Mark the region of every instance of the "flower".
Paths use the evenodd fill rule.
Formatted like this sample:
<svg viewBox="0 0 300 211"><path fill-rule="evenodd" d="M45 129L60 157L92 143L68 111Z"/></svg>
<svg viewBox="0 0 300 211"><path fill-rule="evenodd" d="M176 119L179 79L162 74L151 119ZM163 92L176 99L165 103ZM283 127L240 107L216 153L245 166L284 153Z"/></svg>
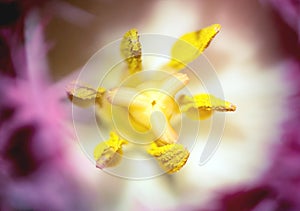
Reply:
<svg viewBox="0 0 300 211"><path fill-rule="evenodd" d="M101 208L140 210L154 210L172 210L179 206L178 210L187 209L184 205L196 206L198 211L206 200L228 188L234 188L240 185L249 185L253 180L259 178L266 167L270 163L269 154L280 132L279 124L285 116L288 109L281 104L286 101L285 97L288 92L282 78L287 69L282 70L281 66L276 62L281 62L278 57L277 26L271 18L270 11L262 8L257 1L238 1L232 0L225 3L214 1L201 2L197 1L151 1L152 7L139 4L135 1L117 6L106 2L99 5L99 1L88 8L100 16L100 20L91 28L99 30L94 34L98 41L94 46L113 39L124 31L124 27L136 26L144 32L152 32L174 36L178 36L181 32L188 31L211 22L220 22L225 29L205 53L215 67L227 97L238 105L238 112L226 117L226 124L220 145L208 162L199 166L199 154L206 142L205 135L210 128L208 124L212 119L200 122L200 136L195 147L189 148L190 154L189 159L184 168L178 174L166 175L142 181L136 181L124 180L108 176L109 180L103 181L103 172L99 171L99 176L96 180L103 183L99 187L99 192L104 194L107 199L105 203L101 203ZM87 133L86 137L79 141L87 141L83 144L92 145L89 154L93 155L93 148L98 144L91 141L103 139L93 137L89 134L90 128L84 121L83 126ZM73 41L73 46L80 46L80 55L86 49L90 49L91 44L82 46L82 42ZM118 166L123 165L130 145L123 145L124 150L122 163ZM106 60L101 62L97 69L104 69L105 62L110 62L110 56ZM109 130L105 131L101 126L99 132L105 134L104 140L108 139ZM193 134L184 133L185 140L194 140ZM66 67L66 59L75 57L67 53L63 61L63 66ZM217 202L212 200L207 206L214 206ZM136 201L141 204L140 208L135 208ZM130 171L132 166L128 165L125 171ZM99 115L101 121L105 119L104 115ZM147 170L147 166L142 166L142 171ZM109 172L115 168L110 168L105 171ZM75 108L81 111L88 109ZM108 90L114 86L106 86ZM114 18L121 16L122 20ZM146 63L143 58L143 68ZM213 116L224 115L220 113ZM94 83L88 83L96 87ZM199 124L194 120L192 123ZM82 6L86 8L87 3ZM145 46L142 41L144 51Z"/></svg>
<svg viewBox="0 0 300 211"><path fill-rule="evenodd" d="M84 107L91 106L94 102L98 110L105 110L105 107L109 107L112 112L114 107L121 107L128 116L129 122L117 122L117 124L127 124L134 129L126 132L128 137L124 137L116 131L112 131L109 139L97 145L94 151L94 158L98 168L112 167L118 164L122 156L123 151L122 146L129 144L130 140L124 140L137 132L145 134L143 139L151 141L147 142L149 146L147 152L158 160L159 165L167 172L172 173L179 171L185 164L189 156L189 152L183 145L178 143L179 137L171 122L182 113L186 113L190 118L203 120L210 117L216 111L224 112L227 111L235 111L236 106L228 102L206 93L200 94L193 96L182 95L176 100L176 96L188 83L190 79L187 74L179 72L189 63L196 59L208 46L212 40L221 28L219 24L214 24L198 31L185 34L173 45L171 52L171 59L167 64L163 65L158 72L164 72L163 78L154 72L152 77L145 79L137 78L130 82L129 76L138 76L142 72L142 46L139 40L139 36L136 29L132 29L126 32L121 42L121 54L126 62L129 75L122 79L121 84L125 81L129 80L126 84L110 89L106 92L106 88L101 87L96 90L91 87L80 82L73 83L67 89L67 94L74 104Z"/></svg>

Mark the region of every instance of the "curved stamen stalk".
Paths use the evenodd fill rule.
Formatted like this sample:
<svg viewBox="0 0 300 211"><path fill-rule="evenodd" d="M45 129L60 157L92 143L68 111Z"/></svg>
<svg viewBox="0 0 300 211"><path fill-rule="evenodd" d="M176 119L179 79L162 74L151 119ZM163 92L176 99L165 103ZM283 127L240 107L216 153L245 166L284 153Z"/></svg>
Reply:
<svg viewBox="0 0 300 211"><path fill-rule="evenodd" d="M186 84L188 83L189 79L187 75L182 73L176 73L171 75L163 82L163 83L161 87L162 90L166 91L169 95L173 96L180 90L185 87Z"/></svg>
<svg viewBox="0 0 300 211"><path fill-rule="evenodd" d="M167 144L176 143L178 139L178 135L174 129L172 127L169 122L166 118L162 111L154 111L153 113L152 111L150 122L151 120L151 128L156 137L162 142Z"/></svg>
<svg viewBox="0 0 300 211"><path fill-rule="evenodd" d="M142 98L141 96L136 89L126 87L122 87L120 88L115 88L111 90L109 90L106 96L107 96L107 99L111 104L125 107L129 107L134 101L135 105L145 106L145 98Z"/></svg>

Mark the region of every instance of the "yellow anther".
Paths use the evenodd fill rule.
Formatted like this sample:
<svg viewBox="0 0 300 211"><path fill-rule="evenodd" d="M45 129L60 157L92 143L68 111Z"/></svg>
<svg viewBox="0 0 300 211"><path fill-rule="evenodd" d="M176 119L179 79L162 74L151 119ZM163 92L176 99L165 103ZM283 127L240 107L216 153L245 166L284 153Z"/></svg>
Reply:
<svg viewBox="0 0 300 211"><path fill-rule="evenodd" d="M160 145L159 147L157 143L152 143L150 148L148 151L148 153L156 158L159 164L166 172L170 173L174 173L179 171L185 164L188 158L190 153L185 149L183 145L179 144L169 144L161 146Z"/></svg>
<svg viewBox="0 0 300 211"><path fill-rule="evenodd" d="M192 32L185 34L179 38L177 42L173 45L171 52L171 56L172 60L166 65L176 70L180 70L186 66L186 65L194 60L207 48L211 41L221 29L221 26L218 24L214 24L210 26L209 26L198 31Z"/></svg>
<svg viewBox="0 0 300 211"><path fill-rule="evenodd" d="M122 149L122 145L129 143L126 140L120 139L118 135L116 133L112 132L110 134L110 138L106 141L100 143L95 147L94 152L94 158L96 162L96 166L101 169L108 167L112 167L115 166L121 161L123 152Z"/></svg>
<svg viewBox="0 0 300 211"><path fill-rule="evenodd" d="M179 101L181 105L181 111L187 113L187 115L193 119L205 119L209 117L213 112L214 111L225 112L230 111L234 111L236 110L236 106L231 103L221 99L215 97L215 96L208 94L199 94L192 97L188 96L181 96L179 100Z"/></svg>
<svg viewBox="0 0 300 211"><path fill-rule="evenodd" d="M141 58L142 54L141 49L141 45L139 41L139 37L138 32L136 29L132 29L125 33L121 42L121 46L120 46L122 57L126 60L130 74L132 74L138 72L142 70L142 62Z"/></svg>
<svg viewBox="0 0 300 211"><path fill-rule="evenodd" d="M76 105L82 107L88 107L93 105L96 103L101 106L102 104L102 99L104 94L106 90L104 90L106 89L101 87L96 90L90 86L85 84L80 83L73 81L67 88L67 93L70 100L71 101Z"/></svg>

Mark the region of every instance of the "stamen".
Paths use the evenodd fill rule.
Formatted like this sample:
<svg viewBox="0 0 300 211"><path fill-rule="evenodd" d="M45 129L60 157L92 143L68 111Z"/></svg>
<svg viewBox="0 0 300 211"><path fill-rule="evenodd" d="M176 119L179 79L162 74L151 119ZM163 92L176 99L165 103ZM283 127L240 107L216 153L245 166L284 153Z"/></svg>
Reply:
<svg viewBox="0 0 300 211"><path fill-rule="evenodd" d="M148 151L148 153L156 158L160 166L167 172L171 174L172 173L178 172L185 164L188 158L190 153L185 149L183 145L179 144L169 144L162 146L160 146L155 143L153 143Z"/></svg>
<svg viewBox="0 0 300 211"><path fill-rule="evenodd" d="M187 75L182 73L175 73L167 78L164 82L161 88L162 90L166 91L169 95L173 96L174 95L180 90L188 83L189 79Z"/></svg>
<svg viewBox="0 0 300 211"><path fill-rule="evenodd" d="M116 105L127 107L128 107L134 102L136 106L140 105L141 106L145 106L145 102L142 100L144 100L141 95L139 95L137 90L132 88L124 87L120 87L122 88L115 88L111 90L107 93L107 99L111 104Z"/></svg>
<svg viewBox="0 0 300 211"><path fill-rule="evenodd" d="M169 144L177 142L178 138L178 134L176 132L172 127L168 120L166 120L166 118L163 112L159 111L154 111L153 113L152 111L150 122L151 120L151 128L156 137L162 142L166 144Z"/></svg>
<svg viewBox="0 0 300 211"><path fill-rule="evenodd" d="M121 162L122 156L123 153L122 148L123 145L128 143L126 140L120 139L118 135L116 133L112 132L110 134L110 138L106 141L100 143L95 147L94 152L94 158L96 162L96 166L101 169L108 167L112 167L115 166Z"/></svg>
<svg viewBox="0 0 300 211"><path fill-rule="evenodd" d="M101 108L102 104L102 100L103 96L105 93L105 89L102 87L100 87L96 90L90 86L82 83L80 82L72 81L74 82L70 83L66 89L68 96L69 100L73 102L76 105L82 107L86 107L93 106L96 102Z"/></svg>

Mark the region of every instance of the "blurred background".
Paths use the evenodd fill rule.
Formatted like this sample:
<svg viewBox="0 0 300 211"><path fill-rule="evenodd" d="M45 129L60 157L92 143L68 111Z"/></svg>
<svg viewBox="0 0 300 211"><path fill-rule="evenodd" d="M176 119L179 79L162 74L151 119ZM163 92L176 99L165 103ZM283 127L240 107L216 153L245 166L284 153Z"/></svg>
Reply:
<svg viewBox="0 0 300 211"><path fill-rule="evenodd" d="M0 185L0 210L300 210L300 134L298 130L300 121L300 102L299 1L293 0L280 1L276 0L230 0L226 1L214 0L158 0L146 1L86 0L44 1L32 0L1 0L0 5ZM136 181L114 177L98 169L88 160L78 142L72 123L71 103L66 100L65 86L73 80L92 55L109 43L121 38L124 33L132 28L137 28L141 34L152 33L178 37L187 32L197 30L218 22L222 27L221 31L206 50L205 55L217 72L226 98L237 105L237 112L226 115L226 123L222 140L215 154L205 165L199 166L198 163L205 141L200 139L192 150L189 161L181 171L173 175L165 175L146 180Z"/></svg>

